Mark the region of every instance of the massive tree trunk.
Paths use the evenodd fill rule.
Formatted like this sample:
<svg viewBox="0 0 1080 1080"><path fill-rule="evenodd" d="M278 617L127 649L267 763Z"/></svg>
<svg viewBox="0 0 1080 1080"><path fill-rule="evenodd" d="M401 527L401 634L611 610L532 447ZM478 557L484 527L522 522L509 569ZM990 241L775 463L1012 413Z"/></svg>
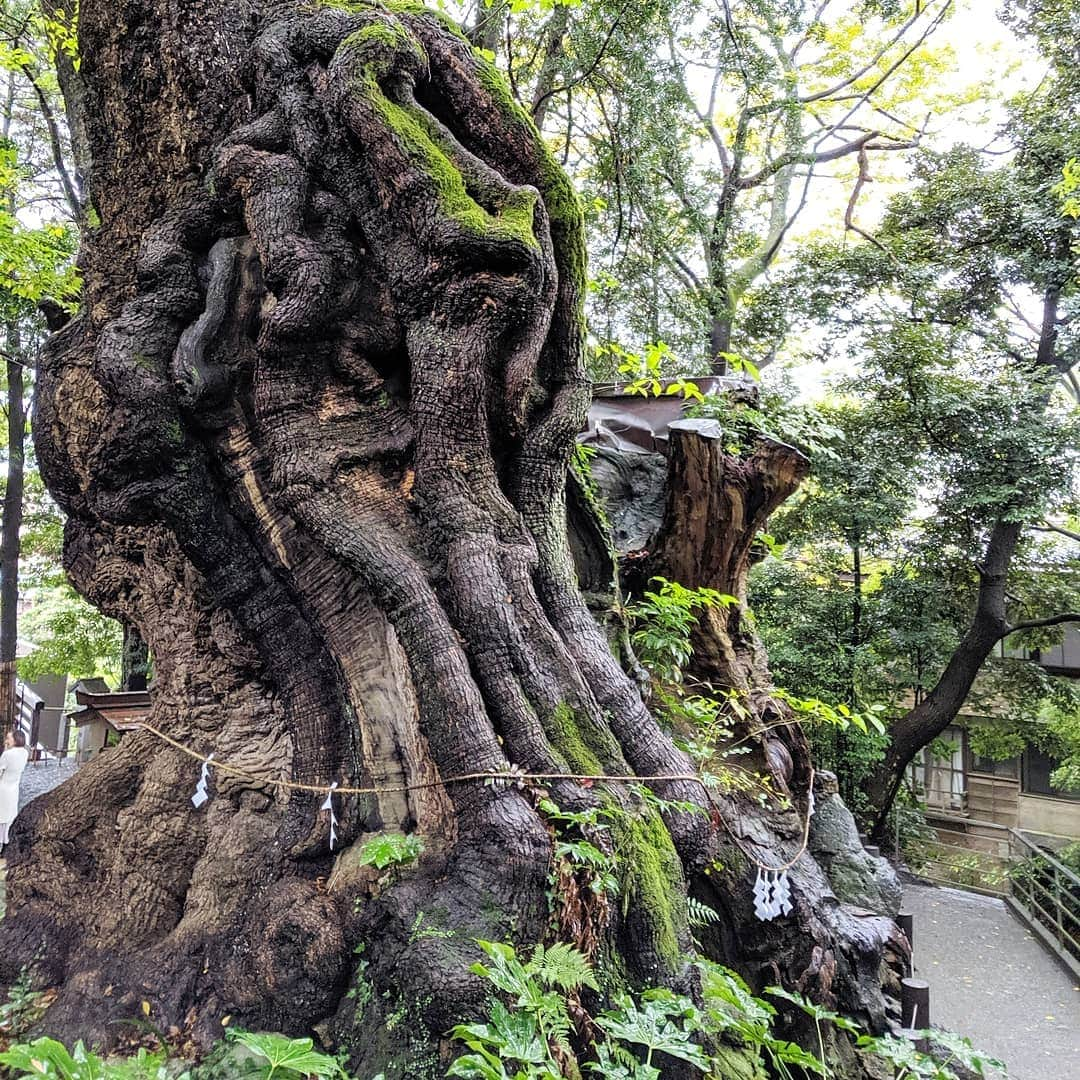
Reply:
<svg viewBox="0 0 1080 1080"><path fill-rule="evenodd" d="M709 949L758 983L779 980L882 1026L879 968L892 923L840 905L812 857L794 865L795 913L765 925L753 917L751 858L782 862L798 853L808 793L805 743L789 735L795 766L777 779L795 807L765 811L737 796L711 796L693 779L651 783L658 794L710 810L659 817L622 783L547 782L553 799L569 809L608 804L621 901L549 905L552 830L536 810L537 786L454 779L476 773L691 775L693 766L649 713L579 593L567 538L565 474L591 392L582 367L584 250L579 205L567 181L494 72L442 18L407 5L310 8L300 4L83 0L80 31L92 202L101 222L84 243L86 294L82 314L52 337L42 361L34 429L46 482L67 513L65 562L74 583L107 613L137 627L156 660L151 725L183 745L246 771L213 773L209 804L191 807L199 764L149 730L130 735L20 817L11 854L0 963L8 979L25 963L59 990L42 1026L61 1035L108 1039L148 1001L153 1021L208 1046L223 1021L300 1033L317 1025L349 1053L359 1075L434 1076L444 1071L448 1027L484 1010L482 987L467 971L476 937L531 943L554 934L597 943L612 973L630 982L693 988L685 900L688 887L723 913ZM357 866L357 844L379 830L418 831L427 846L419 865L386 883ZM720 548L740 567L763 511L752 474L730 482L752 501ZM321 804L331 783L380 791L336 797L337 849Z"/></svg>

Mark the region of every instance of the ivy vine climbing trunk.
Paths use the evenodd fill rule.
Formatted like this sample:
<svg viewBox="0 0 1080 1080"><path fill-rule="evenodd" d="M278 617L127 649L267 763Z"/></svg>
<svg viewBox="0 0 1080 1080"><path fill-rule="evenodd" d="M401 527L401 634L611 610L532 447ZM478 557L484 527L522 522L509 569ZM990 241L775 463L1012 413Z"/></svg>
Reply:
<svg viewBox="0 0 1080 1080"><path fill-rule="evenodd" d="M580 206L566 178L493 69L443 17L405 3L320 6L268 0L209 5L191 0L83 0L78 94L91 158L87 178L98 225L85 237L83 311L51 338L42 360L34 430L45 480L67 514L64 562L75 585L105 612L137 628L155 659L151 728L127 736L50 797L34 802L16 825L0 939L0 972L11 980L25 963L58 992L41 1025L54 1034L109 1039L148 1002L152 1021L208 1046L227 1016L247 1027L324 1033L363 1075L426 1077L445 1072L450 1026L485 1009L483 988L468 972L475 937L531 943L559 934L596 945L621 981L693 989L686 891L712 899L724 917L709 947L760 985L776 980L883 1024L879 969L892 923L841 905L812 857L797 860L793 916L765 924L753 917L750 859L797 856L808 796L805 760L783 786L797 809L764 810L736 796L708 795L620 667L578 590L566 530L566 473L591 392L582 367L584 252ZM553 840L535 785L454 778L516 769L530 773L684 777L649 785L684 809L664 815L625 784L556 779L545 786L565 809L606 805L620 901L549 905ZM380 882L358 861L358 845L380 830L419 832L426 846L420 863ZM191 806L200 765L174 743L242 770L211 772L209 803ZM336 795L337 848L322 803L330 784L373 791Z"/></svg>

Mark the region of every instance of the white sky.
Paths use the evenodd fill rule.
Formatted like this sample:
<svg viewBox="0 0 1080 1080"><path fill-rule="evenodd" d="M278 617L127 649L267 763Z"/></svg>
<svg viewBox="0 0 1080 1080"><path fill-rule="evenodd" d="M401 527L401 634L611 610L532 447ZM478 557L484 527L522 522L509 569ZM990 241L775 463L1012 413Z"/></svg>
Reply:
<svg viewBox="0 0 1080 1080"><path fill-rule="evenodd" d="M951 91L986 82L986 92L975 102L948 114L932 117L924 144L940 151L963 141L979 147L991 145L1004 118L1001 100L1038 84L1046 68L1026 41L1021 43L997 17L997 0L957 0L955 13L936 32L930 41L953 52L953 73L943 89ZM792 242L806 238L823 226L842 220L843 210L851 191L852 166L845 164L833 174L837 182L820 184L818 197L791 230ZM856 221L862 227L871 230L889 197L902 187L909 168L898 156L878 155L874 163L875 183L867 186L860 200ZM850 372L850 365L840 357L832 362L784 366L803 398L819 398L831 378Z"/></svg>

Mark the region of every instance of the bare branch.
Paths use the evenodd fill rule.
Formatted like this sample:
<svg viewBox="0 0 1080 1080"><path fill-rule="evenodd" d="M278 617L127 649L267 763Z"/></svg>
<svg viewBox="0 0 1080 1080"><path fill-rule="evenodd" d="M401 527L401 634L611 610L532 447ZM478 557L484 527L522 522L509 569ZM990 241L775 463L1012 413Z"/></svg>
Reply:
<svg viewBox="0 0 1080 1080"><path fill-rule="evenodd" d="M1070 623L1080 623L1080 613L1074 613L1070 612L1051 616L1043 619L1031 620L1011 625L1005 628L999 637L1002 639L1017 632L1055 626Z"/></svg>
<svg viewBox="0 0 1080 1080"><path fill-rule="evenodd" d="M1080 543L1080 534L1072 530L1045 521L1043 524L1030 526L1033 530L1043 532L1053 532Z"/></svg>
<svg viewBox="0 0 1080 1080"><path fill-rule="evenodd" d="M844 218L845 230L854 232L883 252L887 253L885 248L877 239L855 224L854 215L860 194L865 184L872 181L869 171L869 159L865 146L859 149L857 157L858 163L858 175L846 208Z"/></svg>
<svg viewBox="0 0 1080 1080"><path fill-rule="evenodd" d="M755 173L741 179L738 184L739 189L745 190L759 185L784 168L793 165L822 164L845 157L863 150L895 150L910 149L919 144L917 139L880 142L874 140L884 137L880 131L873 130L829 150L818 150L802 152L792 151L781 155ZM819 144L829 137L836 128L822 135Z"/></svg>
<svg viewBox="0 0 1080 1080"><path fill-rule="evenodd" d="M832 0L822 0L822 1L810 22L808 23L806 31L793 48L790 57L793 63L796 59L798 54L801 49L810 39L812 29L821 22L825 12Z"/></svg>
<svg viewBox="0 0 1080 1080"><path fill-rule="evenodd" d="M698 291L702 290L703 285L699 277L688 264L675 252L669 251L668 256L673 264L678 268L693 287Z"/></svg>

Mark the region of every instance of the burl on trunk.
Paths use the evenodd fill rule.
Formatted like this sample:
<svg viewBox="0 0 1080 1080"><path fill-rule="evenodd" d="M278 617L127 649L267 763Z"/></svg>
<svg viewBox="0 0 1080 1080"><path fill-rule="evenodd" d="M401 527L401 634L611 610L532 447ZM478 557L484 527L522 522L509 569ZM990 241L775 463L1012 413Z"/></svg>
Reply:
<svg viewBox="0 0 1080 1080"><path fill-rule="evenodd" d="M653 719L581 598L567 544L565 475L591 391L582 364L584 254L581 215L572 187L496 73L450 23L412 4L83 0L79 85L67 88L90 144L89 186L99 225L85 236L83 313L52 337L42 360L34 429L46 481L67 514L65 561L73 581L95 604L140 631L156 659L152 725L184 745L235 764L266 782L218 772L205 808L190 805L199 765L148 731L130 735L25 814L15 832L0 956L8 980L25 964L60 992L42 1024L50 1033L108 1039L148 1001L154 1021L209 1045L227 1014L246 1027L302 1032L323 1021L362 1075L439 1076L452 1023L483 1012L483 990L467 971L478 937L529 944L559 931L548 910L552 839L531 786L451 781L464 773L691 774L691 763ZM551 797L564 808L611 807L621 902L591 907L592 937L624 981L693 988L686 890L714 903L724 918L708 947L759 984L775 979L882 1024L879 966L892 923L841 905L810 855L794 864L794 913L765 925L753 917L750 856L781 863L799 851L808 772L805 743L789 733L791 811L769 811L726 797L707 813L660 816L620 783L551 782ZM380 893L356 867L356 845L378 829L419 831L427 847L418 867ZM720 538L716 558L737 574L768 497L750 489L738 515L731 499L710 501L702 534ZM322 796L278 783L387 789L338 801L339 850L330 852ZM733 635L734 669L757 671L754 693L767 708L767 682L751 636ZM655 783L659 796L709 806L699 783ZM739 482L773 483L764 457ZM419 916L453 935L415 935ZM705 585L719 564L686 570Z"/></svg>

